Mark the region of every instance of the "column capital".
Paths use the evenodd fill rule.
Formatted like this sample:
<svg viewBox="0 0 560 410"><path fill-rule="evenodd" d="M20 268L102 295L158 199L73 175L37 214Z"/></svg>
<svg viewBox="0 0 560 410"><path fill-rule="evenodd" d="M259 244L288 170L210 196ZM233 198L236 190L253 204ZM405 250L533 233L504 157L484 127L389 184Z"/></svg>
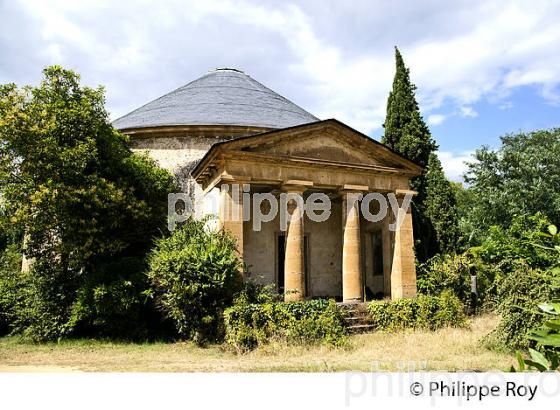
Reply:
<svg viewBox="0 0 560 410"><path fill-rule="evenodd" d="M250 182L251 181L251 177L238 175L233 175L225 173L222 173L219 178L218 184L219 183L241 184L246 184Z"/></svg>
<svg viewBox="0 0 560 410"><path fill-rule="evenodd" d="M415 196L419 193L417 191L404 189L396 189L394 192L397 197L403 197L407 195L410 195Z"/></svg>
<svg viewBox="0 0 560 410"><path fill-rule="evenodd" d="M341 193L342 192L349 191L355 191L360 192L369 191L369 187L365 185L345 184L340 188Z"/></svg>
<svg viewBox="0 0 560 410"><path fill-rule="evenodd" d="M364 194L368 192L369 192L369 187L364 185L363 185L346 184L341 187L340 187L338 191L339 195L344 196L348 194Z"/></svg>
<svg viewBox="0 0 560 410"><path fill-rule="evenodd" d="M285 180L281 187L281 190L285 192L290 192L302 194L308 189L312 187L313 186L313 182L312 181L300 180Z"/></svg>

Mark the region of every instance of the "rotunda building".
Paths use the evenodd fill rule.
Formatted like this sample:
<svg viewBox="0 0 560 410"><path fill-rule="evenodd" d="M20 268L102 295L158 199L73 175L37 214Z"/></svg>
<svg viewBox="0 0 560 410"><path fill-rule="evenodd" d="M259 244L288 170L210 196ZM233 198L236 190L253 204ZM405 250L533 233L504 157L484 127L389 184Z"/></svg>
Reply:
<svg viewBox="0 0 560 410"><path fill-rule="evenodd" d="M115 120L113 126L130 136L131 149L146 153L176 176L184 193L188 194L195 204L195 215L210 199L216 202L220 226L236 238L239 254L247 268L244 274L263 284L274 284L287 300L322 297L333 297L344 302L357 302L376 297L414 297L416 293L416 275L414 263L412 216L407 202L414 193L409 187L410 179L420 174L422 168L369 137L335 119L321 120L237 69L224 68L215 70Z"/></svg>

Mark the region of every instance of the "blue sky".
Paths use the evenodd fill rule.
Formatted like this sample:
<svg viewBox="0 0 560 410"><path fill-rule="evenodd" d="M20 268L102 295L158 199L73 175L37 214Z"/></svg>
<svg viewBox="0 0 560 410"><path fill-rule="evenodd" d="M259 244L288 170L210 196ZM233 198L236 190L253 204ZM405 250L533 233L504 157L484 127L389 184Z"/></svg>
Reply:
<svg viewBox="0 0 560 410"><path fill-rule="evenodd" d="M466 116L454 111L453 105L445 103L437 110L447 117L442 123L429 125L433 136L437 139L441 150L448 151L467 151L482 145L499 146L500 141L499 136L506 134L543 128L560 127L560 106L545 100L533 86L523 86L518 89L504 102L497 104L487 100L483 100L472 105L471 113ZM372 134L377 140L383 133L382 129L375 129Z"/></svg>
<svg viewBox="0 0 560 410"><path fill-rule="evenodd" d="M499 136L506 133L560 125L560 2L534 0L530 2L462 0L451 1L427 0L423 2L359 0L340 1L318 0L291 1L223 0L186 1L176 0L149 1L145 0L84 0L77 2L58 0L0 0L0 83L36 84L45 65L58 64L77 70L86 84L106 86L107 108L115 118L218 67L236 67L323 119L334 117L373 137L381 135L387 97L394 72L394 45L398 45L410 69L422 112L440 146L440 157L449 178L458 179L470 154L481 145L499 146Z"/></svg>
<svg viewBox="0 0 560 410"><path fill-rule="evenodd" d="M545 99L536 86L521 86L511 93L508 98L500 102L484 99L472 105L467 117L463 112L455 110L453 103L443 103L437 110L439 114L430 114L446 116L444 120L437 124L431 123L429 127L440 148L442 159L447 166L447 175L454 180L461 180L461 175L464 170L463 161L469 161L474 150L484 145L492 147L500 147L500 136L511 133L523 132L545 128L560 127L560 106L557 102ZM374 129L370 135L377 139L381 139L382 129ZM426 119L430 118L429 114Z"/></svg>

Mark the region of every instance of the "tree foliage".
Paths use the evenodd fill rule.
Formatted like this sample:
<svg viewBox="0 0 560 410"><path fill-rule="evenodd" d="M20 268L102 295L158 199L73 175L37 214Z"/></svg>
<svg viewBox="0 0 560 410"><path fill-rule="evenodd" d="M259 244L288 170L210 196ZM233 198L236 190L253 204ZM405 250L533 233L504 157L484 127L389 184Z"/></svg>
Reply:
<svg viewBox="0 0 560 410"><path fill-rule="evenodd" d="M446 253L453 252L456 248L460 237L460 233L458 221L459 220L455 190L451 184L446 178L440 161L436 154L432 153L429 158L425 176L426 180L426 196L424 202L425 217L429 220L432 227L433 236L429 242L428 255L433 255L442 252Z"/></svg>
<svg viewBox="0 0 560 410"><path fill-rule="evenodd" d="M415 97L416 86L410 80L410 71L406 66L399 50L395 47L396 69L392 90L388 97L386 117L384 124L384 132L382 143L423 167L428 165L430 154L437 149L437 145L433 139L429 130L421 116L418 104Z"/></svg>
<svg viewBox="0 0 560 410"><path fill-rule="evenodd" d="M476 151L473 162L469 163L465 179L470 186L468 190L468 211L461 216L464 221L463 228L474 244L482 240L489 227L494 225L506 227L515 215L532 215L538 212L543 214L554 224L560 224L560 141L560 127L549 130L542 130L526 133L511 134L501 138L501 147L496 150L484 147Z"/></svg>
<svg viewBox="0 0 560 410"><path fill-rule="evenodd" d="M416 86L411 82L409 69L405 66L401 53L395 47L396 69L392 90L388 97L386 118L384 125L385 130L382 139L383 143L400 154L424 167L424 172L411 181L411 188L417 191L418 195L413 201L414 230L417 242L416 249L417 257L421 262L440 252L446 252L455 250L459 236L458 223L454 193L442 170L440 161L435 153L438 147L422 117L415 96Z"/></svg>
<svg viewBox="0 0 560 410"><path fill-rule="evenodd" d="M0 251L0 335L8 334L12 332L22 305L25 301L25 291L26 281L20 270L21 264L21 256L15 245L10 245Z"/></svg>
<svg viewBox="0 0 560 410"><path fill-rule="evenodd" d="M0 85L0 177L6 212L11 222L25 231L25 256L35 259L29 281L34 293L28 304L26 331L36 339L50 339L71 333L85 321L95 326L96 308L88 309L93 316L86 320L83 307L78 300L88 286L92 294L98 292L98 287L118 282L125 283L133 280L126 272L106 268L122 257L142 260L153 239L165 225L167 194L175 190L172 176L158 167L146 157L134 155L127 146L127 139L111 126L104 105L103 88L94 89L80 85L78 74L57 66L46 68L40 86L18 88L15 84Z"/></svg>

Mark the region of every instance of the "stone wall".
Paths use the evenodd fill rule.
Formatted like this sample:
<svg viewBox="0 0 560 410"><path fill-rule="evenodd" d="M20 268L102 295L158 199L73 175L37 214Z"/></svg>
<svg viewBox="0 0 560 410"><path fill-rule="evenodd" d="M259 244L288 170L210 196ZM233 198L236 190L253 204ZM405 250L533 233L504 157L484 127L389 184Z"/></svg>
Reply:
<svg viewBox="0 0 560 410"><path fill-rule="evenodd" d="M195 205L195 210L199 216L201 211L197 207L197 201L202 201L202 189L189 174L214 144L266 131L267 129L257 127L225 126L185 126L183 127L169 127L150 129L127 130L123 131L130 136L130 148L136 152L145 152L163 168L175 175L181 191L190 195L191 199Z"/></svg>
<svg viewBox="0 0 560 410"><path fill-rule="evenodd" d="M228 136L200 136L185 134L179 135L160 135L133 137L130 144L132 150L138 152L147 152L150 157L157 161L160 166L174 174L182 191L189 194L194 203L195 199L200 199L201 189L199 185L191 178L190 173L199 161L215 143L232 139L234 137Z"/></svg>

